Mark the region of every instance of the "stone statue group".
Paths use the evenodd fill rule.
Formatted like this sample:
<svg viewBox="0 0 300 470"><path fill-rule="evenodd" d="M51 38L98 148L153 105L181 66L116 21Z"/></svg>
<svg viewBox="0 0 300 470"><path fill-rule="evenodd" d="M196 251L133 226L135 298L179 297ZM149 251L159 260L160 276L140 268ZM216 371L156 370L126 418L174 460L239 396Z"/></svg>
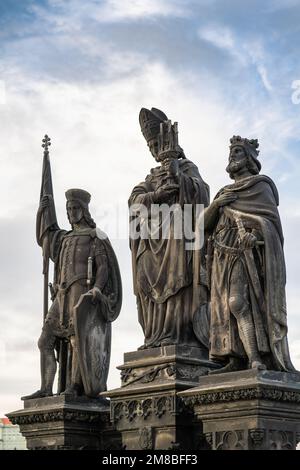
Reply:
<svg viewBox="0 0 300 470"><path fill-rule="evenodd" d="M282 228L278 210L279 198L275 184L268 176L262 175L257 140L233 136L230 140L229 157L226 170L233 182L222 188L210 203L209 187L200 176L197 166L187 158L178 143L177 123L172 124L161 110L141 108L139 117L141 129L150 151L157 164L140 184L134 187L129 198L130 220L141 234L130 239L134 291L137 302L138 318L144 333L144 343L140 349L159 348L170 345L184 345L202 348L214 365L210 373L217 374L250 368L283 371L294 371L288 350L285 287L286 280ZM38 344L41 358L41 388L25 399L52 396L54 377L59 363L58 394L95 397L105 391L109 367L111 343L111 324L120 312L122 300L121 278L116 257L108 238L96 225L89 211L90 193L80 189L71 189L66 192L66 208L71 230L60 230L56 219L48 148L51 140L46 136L44 140L44 160L42 186L37 219L37 241L43 249L45 282L44 323ZM54 280L50 286L52 303L48 311L47 282L49 258L54 262ZM178 236L177 227L186 223L185 211L189 209L189 228ZM152 211L153 207L173 209L169 211ZM202 242L189 245L193 238Z"/></svg>

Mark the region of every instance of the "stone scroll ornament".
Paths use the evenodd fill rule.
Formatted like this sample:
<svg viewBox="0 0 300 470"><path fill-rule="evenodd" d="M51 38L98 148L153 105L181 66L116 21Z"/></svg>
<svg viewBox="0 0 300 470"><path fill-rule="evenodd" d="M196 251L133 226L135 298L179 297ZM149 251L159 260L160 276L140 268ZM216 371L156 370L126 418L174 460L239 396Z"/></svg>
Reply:
<svg viewBox="0 0 300 470"><path fill-rule="evenodd" d="M141 236L130 238L130 248L131 246L134 291L137 300L138 318L144 333L144 343L141 348L150 348L177 344L208 348L208 311L206 278L203 260L204 256L199 250L188 249L189 237L185 232L180 239L175 236L175 217L180 213L180 224L183 224L184 206L189 205L192 210L190 229L195 230L196 209L201 203L206 207L209 202L209 187L200 176L197 166L185 157L184 152L178 143L178 125L171 122L163 112L155 108L150 109L142 108L139 115L141 129L150 151L158 166L151 169L145 180L134 187L129 199L130 223L140 230ZM153 205L176 208L167 219L163 214L161 219L152 212Z"/></svg>
<svg viewBox="0 0 300 470"><path fill-rule="evenodd" d="M41 387L37 392L22 398L26 399L53 396L53 385L58 363L59 367L58 382L58 394L77 396L97 397L99 393L105 391L110 359L111 341L111 323L119 316L122 300L122 284L117 259L111 244L104 232L97 228L89 210L91 196L87 191L80 189L69 189L66 193L66 208L71 230L63 230L59 228L56 217L49 156L50 139L47 135L43 140L44 154L41 193L36 225L37 231L37 243L43 248L44 300L44 323L39 341L41 372ZM52 304L48 307L48 277L49 259L54 263L54 279L50 286Z"/></svg>
<svg viewBox="0 0 300 470"><path fill-rule="evenodd" d="M204 212L205 231L208 239L207 258L207 268L209 281L211 304L210 352L210 358L218 362L223 367L210 373L220 373L249 368L289 371L295 370L290 359L287 337L287 319L285 290L286 274L283 247L283 233L278 209L279 201L278 191L273 181L267 176L260 174L261 164L258 158L258 140L233 136L230 142L229 162L226 170L235 182L222 188L217 194L214 200Z"/></svg>

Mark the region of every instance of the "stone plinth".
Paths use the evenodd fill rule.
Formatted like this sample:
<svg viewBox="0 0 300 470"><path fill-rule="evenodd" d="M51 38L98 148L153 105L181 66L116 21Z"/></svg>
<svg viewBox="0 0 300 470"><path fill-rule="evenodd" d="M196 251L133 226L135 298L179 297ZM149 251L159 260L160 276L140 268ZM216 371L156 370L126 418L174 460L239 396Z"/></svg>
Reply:
<svg viewBox="0 0 300 470"><path fill-rule="evenodd" d="M214 366L207 360L207 352L198 347L168 346L125 353L124 358L124 364L120 366L122 383L120 388L105 393L111 400L111 419L114 426L122 435L122 445L126 450L167 449L185 449L193 447L194 432L193 413L185 407L183 402L177 393L199 384L199 378Z"/></svg>
<svg viewBox="0 0 300 470"><path fill-rule="evenodd" d="M250 449L259 450L288 450L295 449L300 439L300 374L255 370L244 371L201 377L199 385L195 388L179 393L185 404L191 408L197 417L199 425L198 442L202 448L209 448L215 450L246 450Z"/></svg>
<svg viewBox="0 0 300 470"><path fill-rule="evenodd" d="M20 426L20 431L26 439L28 449L34 450L45 449L53 450L60 449L89 449L120 448L120 442L117 435L114 431L110 422L109 413L109 401L102 398L96 399L91 399L84 397L73 398L68 396L59 395L51 397L26 400L24 402L24 409L6 414L12 422Z"/></svg>

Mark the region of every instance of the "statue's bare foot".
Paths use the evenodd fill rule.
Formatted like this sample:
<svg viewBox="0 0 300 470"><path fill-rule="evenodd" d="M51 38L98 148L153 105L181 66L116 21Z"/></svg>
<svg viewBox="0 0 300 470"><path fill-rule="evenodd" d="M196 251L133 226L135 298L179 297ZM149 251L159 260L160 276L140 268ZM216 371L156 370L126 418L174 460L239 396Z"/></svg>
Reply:
<svg viewBox="0 0 300 470"><path fill-rule="evenodd" d="M21 397L22 400L34 399L38 398L42 398L46 397L53 396L53 395L52 391L43 390L39 390L29 395Z"/></svg>

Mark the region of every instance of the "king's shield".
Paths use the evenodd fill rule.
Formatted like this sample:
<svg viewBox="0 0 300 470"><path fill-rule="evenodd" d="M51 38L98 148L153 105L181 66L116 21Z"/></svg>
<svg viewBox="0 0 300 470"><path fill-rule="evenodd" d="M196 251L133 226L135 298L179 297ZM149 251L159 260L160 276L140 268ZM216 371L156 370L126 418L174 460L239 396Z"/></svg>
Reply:
<svg viewBox="0 0 300 470"><path fill-rule="evenodd" d="M75 335L80 369L83 381L84 391L87 396L94 397L98 396L100 392L105 391L109 366L110 356L111 332L111 323L107 321L103 310L106 308L103 302L93 303L93 299L92 295L87 293L82 295L74 309L74 319Z"/></svg>

